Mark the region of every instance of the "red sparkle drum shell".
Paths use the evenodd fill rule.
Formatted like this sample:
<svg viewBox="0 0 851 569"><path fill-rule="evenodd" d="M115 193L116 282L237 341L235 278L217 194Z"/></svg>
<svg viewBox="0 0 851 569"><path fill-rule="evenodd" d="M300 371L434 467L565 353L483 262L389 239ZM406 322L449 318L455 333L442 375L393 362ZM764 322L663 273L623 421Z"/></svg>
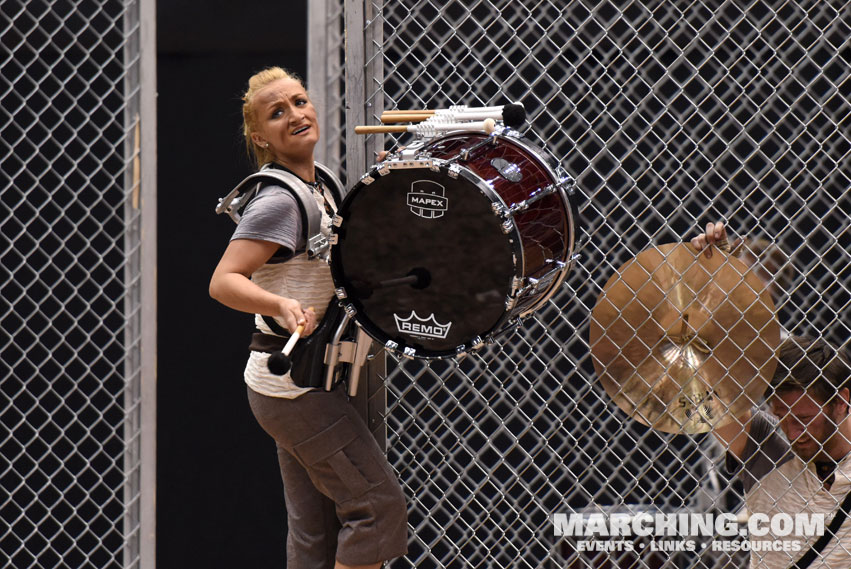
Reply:
<svg viewBox="0 0 851 569"><path fill-rule="evenodd" d="M338 297L368 334L389 348L411 357L436 358L455 356L480 347L544 304L562 284L573 257L577 213L572 197L573 184L555 162L534 145L513 135L458 132L431 140L416 151L414 159L394 159L379 164L353 187L339 208L331 255L331 269ZM528 208L507 214L509 207L530 200Z"/></svg>

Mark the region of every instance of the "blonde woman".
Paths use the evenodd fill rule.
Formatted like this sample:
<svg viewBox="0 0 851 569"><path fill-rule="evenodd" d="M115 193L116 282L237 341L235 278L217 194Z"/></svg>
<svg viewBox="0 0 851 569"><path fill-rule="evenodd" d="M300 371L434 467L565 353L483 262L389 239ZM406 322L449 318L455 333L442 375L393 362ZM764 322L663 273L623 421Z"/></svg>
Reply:
<svg viewBox="0 0 851 569"><path fill-rule="evenodd" d="M407 517L405 497L391 467L365 424L350 404L343 387L328 392L312 387L320 383L316 377L299 377L297 370L279 376L270 372L267 365L270 350L252 349L244 373L251 408L260 425L276 442L288 513L287 565L290 569L377 568L385 561L407 553ZM303 203L298 200L291 186L273 183L262 186L243 209L235 231L210 280L210 295L235 310L254 314L259 338L270 345L280 345L301 324L307 337L314 331L334 293L328 262L307 255ZM330 189L334 182L314 163L314 149L321 135L316 112L302 81L281 68L272 67L251 76L243 101L244 133L247 147L261 169L281 170L295 176L292 186L307 186L315 199L305 207L318 209L322 230L327 234L336 204Z"/></svg>

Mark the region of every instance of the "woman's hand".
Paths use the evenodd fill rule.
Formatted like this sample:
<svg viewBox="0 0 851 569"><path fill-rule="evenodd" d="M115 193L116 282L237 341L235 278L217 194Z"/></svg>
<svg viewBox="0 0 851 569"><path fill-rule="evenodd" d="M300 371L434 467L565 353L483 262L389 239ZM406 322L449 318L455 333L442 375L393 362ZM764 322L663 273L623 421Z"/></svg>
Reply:
<svg viewBox="0 0 851 569"><path fill-rule="evenodd" d="M279 304L279 313L277 316L283 320L286 328L293 334L298 326L305 325L301 335L308 336L316 329L317 321L313 307L303 309L298 301L294 299L281 297Z"/></svg>

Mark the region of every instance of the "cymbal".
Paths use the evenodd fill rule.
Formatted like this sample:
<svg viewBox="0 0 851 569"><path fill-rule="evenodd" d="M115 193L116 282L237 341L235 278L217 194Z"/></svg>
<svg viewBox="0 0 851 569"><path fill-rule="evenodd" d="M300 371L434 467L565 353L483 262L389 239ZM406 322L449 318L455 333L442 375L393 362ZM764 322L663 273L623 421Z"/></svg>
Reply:
<svg viewBox="0 0 851 569"><path fill-rule="evenodd" d="M780 342L780 328L775 315L775 307L767 286L744 262L715 248L710 259L686 243L671 243L646 249L626 263L608 280L593 309L589 337L595 370L608 395L629 416L645 425L669 433L702 433L724 425L740 416L763 396L776 366L775 352Z"/></svg>

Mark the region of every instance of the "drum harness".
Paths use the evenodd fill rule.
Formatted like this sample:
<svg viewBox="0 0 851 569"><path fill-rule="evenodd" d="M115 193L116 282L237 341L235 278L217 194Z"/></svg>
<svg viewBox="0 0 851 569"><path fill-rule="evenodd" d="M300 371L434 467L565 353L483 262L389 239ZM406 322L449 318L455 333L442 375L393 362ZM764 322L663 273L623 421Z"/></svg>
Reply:
<svg viewBox="0 0 851 569"><path fill-rule="evenodd" d="M258 171L246 177L224 197L220 199L215 211L219 214L226 213L237 225L241 218L241 212L265 184L275 183L290 191L298 203L305 229L307 258L329 261L331 242L321 231L321 213L317 207L313 194L307 183L291 172L266 164ZM326 367L324 385L326 391L332 390L336 382L337 364L349 363L348 382L348 392L351 397L356 394L361 369L372 345L372 340L356 323L357 332L354 340L344 340L343 337L352 321L352 314L348 311L342 311L342 317L325 346L324 363ZM342 182L328 167L316 162L317 176L327 183L335 201L339 204L345 196L346 192ZM278 337L286 341L290 334L271 317L262 315L263 320L275 334L274 344L280 343Z"/></svg>

